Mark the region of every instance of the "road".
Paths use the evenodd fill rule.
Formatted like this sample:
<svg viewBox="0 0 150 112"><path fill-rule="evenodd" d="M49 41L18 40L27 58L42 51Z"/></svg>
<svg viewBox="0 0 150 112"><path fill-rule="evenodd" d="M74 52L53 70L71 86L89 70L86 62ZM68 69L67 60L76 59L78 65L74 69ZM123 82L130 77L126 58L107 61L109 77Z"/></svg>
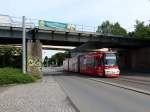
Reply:
<svg viewBox="0 0 150 112"><path fill-rule="evenodd" d="M129 90L124 89L101 83L96 81L90 80L90 78L78 75L72 74L74 75L64 73L61 73L53 75L56 80L64 90L69 97L70 97L72 101L80 111L81 112L150 112L150 96L139 93Z"/></svg>
<svg viewBox="0 0 150 112"><path fill-rule="evenodd" d="M96 80L99 81L99 80L106 81L112 83L120 84L123 85L127 86L132 87L143 90L150 92L150 80L147 79L150 79L149 77L144 79L144 80L137 79L139 80L135 79L135 76L129 77L129 78L125 76L121 76L118 78L95 78L91 77L90 79Z"/></svg>

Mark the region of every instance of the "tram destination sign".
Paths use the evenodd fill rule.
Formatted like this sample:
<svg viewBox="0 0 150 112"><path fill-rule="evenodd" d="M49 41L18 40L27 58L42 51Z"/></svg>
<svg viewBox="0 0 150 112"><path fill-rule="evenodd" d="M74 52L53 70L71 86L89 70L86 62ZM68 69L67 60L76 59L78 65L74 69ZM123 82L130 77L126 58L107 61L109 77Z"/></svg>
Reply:
<svg viewBox="0 0 150 112"><path fill-rule="evenodd" d="M73 32L76 31L76 26L73 24L62 23L58 22L48 21L43 20L39 20L39 29L52 30L60 30Z"/></svg>

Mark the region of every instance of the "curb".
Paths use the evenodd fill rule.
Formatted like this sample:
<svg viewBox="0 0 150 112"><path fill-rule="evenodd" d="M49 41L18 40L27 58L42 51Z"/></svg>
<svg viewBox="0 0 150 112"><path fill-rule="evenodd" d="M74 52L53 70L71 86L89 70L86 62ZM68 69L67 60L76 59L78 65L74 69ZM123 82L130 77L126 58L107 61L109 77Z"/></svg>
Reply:
<svg viewBox="0 0 150 112"><path fill-rule="evenodd" d="M3 84L5 85L0 85L0 87L11 87L19 85L20 84Z"/></svg>
<svg viewBox="0 0 150 112"><path fill-rule="evenodd" d="M60 83L61 82L57 82L57 79L54 78L54 79L58 84L62 90L66 95L66 98L70 103L75 110L76 112L80 112L80 111L75 104L68 94L65 89Z"/></svg>
<svg viewBox="0 0 150 112"><path fill-rule="evenodd" d="M127 79L132 80L133 80L141 82L141 81L146 82L148 82L149 84L150 80L146 80L140 79L140 80L136 78L130 78L122 76L121 78L124 79L129 80Z"/></svg>
<svg viewBox="0 0 150 112"><path fill-rule="evenodd" d="M106 81L99 80L90 78L89 80L93 80L99 82L110 85L121 88L129 90L140 93L147 95L149 95L150 97L150 92L140 89L136 88L123 85L119 84Z"/></svg>
<svg viewBox="0 0 150 112"><path fill-rule="evenodd" d="M80 112L80 111L73 102L69 96L68 94L67 97L67 98L70 103L72 106L76 111L76 112Z"/></svg>

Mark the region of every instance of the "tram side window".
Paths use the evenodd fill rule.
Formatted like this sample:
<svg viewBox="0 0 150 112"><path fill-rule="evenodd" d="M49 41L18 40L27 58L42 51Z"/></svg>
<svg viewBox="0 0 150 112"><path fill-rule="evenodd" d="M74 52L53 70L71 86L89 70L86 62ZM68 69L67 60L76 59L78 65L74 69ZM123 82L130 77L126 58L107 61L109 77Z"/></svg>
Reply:
<svg viewBox="0 0 150 112"><path fill-rule="evenodd" d="M95 58L95 64L96 68L98 66L103 66L103 59L101 58L97 58L99 59Z"/></svg>
<svg viewBox="0 0 150 112"><path fill-rule="evenodd" d="M84 63L80 60L82 59L80 56L79 61L80 61L79 64L80 64L79 67L81 68L82 67L82 63Z"/></svg>
<svg viewBox="0 0 150 112"><path fill-rule="evenodd" d="M90 65L88 57L86 60L88 60L86 62L86 66L88 66L89 68Z"/></svg>
<svg viewBox="0 0 150 112"><path fill-rule="evenodd" d="M84 62L85 64L84 60L85 61L83 57L81 57L80 60L80 67L83 68L84 66Z"/></svg>
<svg viewBox="0 0 150 112"><path fill-rule="evenodd" d="M85 59L88 60L86 62L86 64L89 68L90 66L90 61L89 57Z"/></svg>
<svg viewBox="0 0 150 112"><path fill-rule="evenodd" d="M94 67L95 62L94 61L94 57L91 57L91 66Z"/></svg>
<svg viewBox="0 0 150 112"><path fill-rule="evenodd" d="M87 66L90 67L94 67L94 58L92 57L88 57L87 60Z"/></svg>

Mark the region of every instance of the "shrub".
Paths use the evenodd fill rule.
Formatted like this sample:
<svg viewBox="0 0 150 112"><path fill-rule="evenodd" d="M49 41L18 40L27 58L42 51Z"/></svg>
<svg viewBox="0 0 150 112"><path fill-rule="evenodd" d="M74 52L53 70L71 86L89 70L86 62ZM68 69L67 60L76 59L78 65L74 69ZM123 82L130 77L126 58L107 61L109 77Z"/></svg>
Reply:
<svg viewBox="0 0 150 112"><path fill-rule="evenodd" d="M9 84L21 84L34 82L42 77L39 76L36 76L28 74L24 74L20 71L22 70L11 68L0 68L0 85Z"/></svg>

